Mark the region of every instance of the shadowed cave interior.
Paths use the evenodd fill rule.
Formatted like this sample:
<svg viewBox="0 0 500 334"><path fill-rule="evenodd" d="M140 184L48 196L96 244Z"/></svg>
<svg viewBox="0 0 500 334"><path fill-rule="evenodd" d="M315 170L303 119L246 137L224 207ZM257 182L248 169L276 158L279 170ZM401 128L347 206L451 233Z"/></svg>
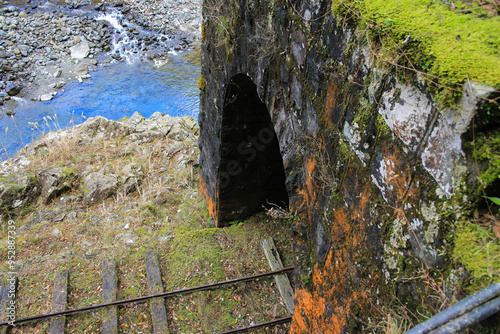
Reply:
<svg viewBox="0 0 500 334"><path fill-rule="evenodd" d="M289 202L288 195L285 185L285 174L278 141L267 107L260 99L257 93L256 86L246 74L238 74L232 77L226 90L222 120L221 135L221 158L218 171L218 178L217 182L219 207L219 225L223 226L233 220L242 219L262 210L275 206L287 210Z"/></svg>

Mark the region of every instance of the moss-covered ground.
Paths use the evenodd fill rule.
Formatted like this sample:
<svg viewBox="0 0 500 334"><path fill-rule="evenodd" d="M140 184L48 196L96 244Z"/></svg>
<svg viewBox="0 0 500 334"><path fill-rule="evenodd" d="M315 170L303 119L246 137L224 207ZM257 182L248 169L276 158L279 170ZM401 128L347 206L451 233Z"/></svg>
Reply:
<svg viewBox="0 0 500 334"><path fill-rule="evenodd" d="M139 217L134 231L143 231L133 245L127 245L114 238L117 234L111 230L123 223L123 217L107 220L120 206L114 206L110 199L102 204L110 209L104 216L100 208L90 209L80 219L58 223L42 222L21 234L23 239L18 248L18 257L24 262L19 272L19 286L17 304L17 318L50 313L54 273L58 270L69 269L69 285L68 308L75 308L102 303L102 260L113 257L117 262L118 288L118 300L147 295L147 280L143 255L147 251L153 249L157 252L165 291L169 291L252 275L270 270L260 244L265 237L273 237L286 265L292 264L291 238L287 221L268 217L263 213L224 229L210 228L206 205L196 193L192 192L182 202L171 208L160 207L157 218L173 211L174 216L160 227L154 227L149 219L150 207L139 207L126 213L128 217ZM286 310L272 278L235 285L212 291L166 299L169 321L173 333L210 333L270 320L276 317L286 316ZM123 306L119 308L120 333L151 333L152 323L147 303ZM67 324L67 333L100 333L100 310L91 313L68 317ZM37 325L17 326L10 333L48 333L49 323L45 321ZM49 232L54 228L64 231L62 237L54 237ZM83 237L96 246L87 247L81 244ZM6 273L8 269L2 253L2 272ZM16 221L20 224L29 221L29 217L19 217ZM89 222L88 217L94 217L94 226ZM159 241L158 236L166 236L167 240ZM43 228L45 224L50 226L49 230Z"/></svg>

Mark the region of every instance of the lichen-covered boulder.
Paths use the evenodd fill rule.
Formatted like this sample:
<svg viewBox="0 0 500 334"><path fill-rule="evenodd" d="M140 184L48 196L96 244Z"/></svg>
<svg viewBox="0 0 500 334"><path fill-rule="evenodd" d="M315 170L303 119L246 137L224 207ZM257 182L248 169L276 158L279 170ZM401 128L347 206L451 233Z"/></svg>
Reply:
<svg viewBox="0 0 500 334"><path fill-rule="evenodd" d="M92 172L84 177L82 186L83 194L83 199L86 204L89 204L103 200L116 193L119 183L117 175L106 175L101 172Z"/></svg>
<svg viewBox="0 0 500 334"><path fill-rule="evenodd" d="M119 178L120 186L121 191L125 194L127 194L135 190L141 184L144 173L142 166L138 164L134 163L129 163L122 168Z"/></svg>
<svg viewBox="0 0 500 334"><path fill-rule="evenodd" d="M0 176L0 214L2 215L11 214L28 206L36 200L40 194L41 189L38 181L36 177L26 172L16 172L11 174L4 174Z"/></svg>
<svg viewBox="0 0 500 334"><path fill-rule="evenodd" d="M57 168L53 168L43 171L41 175L41 197L45 204L47 204L51 201L59 196L63 193L67 191L71 190L74 184L77 180L78 176L76 169L65 169L58 167Z"/></svg>

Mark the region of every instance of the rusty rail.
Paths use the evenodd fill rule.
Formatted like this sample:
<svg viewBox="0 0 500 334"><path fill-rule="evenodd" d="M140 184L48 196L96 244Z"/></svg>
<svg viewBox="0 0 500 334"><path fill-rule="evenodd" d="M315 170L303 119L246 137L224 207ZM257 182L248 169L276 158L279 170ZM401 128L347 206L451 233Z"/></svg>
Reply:
<svg viewBox="0 0 500 334"><path fill-rule="evenodd" d="M199 291L209 290L226 285L229 285L256 279L272 276L293 270L293 265L279 270L254 275L215 283L183 289L145 296L95 305L91 306L68 310L18 319L12 322L1 322L0 326L18 325L19 324L59 316L65 316L111 306L118 306L145 301L154 298L163 298L175 296L192 293Z"/></svg>
<svg viewBox="0 0 500 334"><path fill-rule="evenodd" d="M235 329L217 333L218 334L225 334L240 333L260 328L269 326L273 326L286 323L291 322L292 318L292 316L281 318L270 321L246 327Z"/></svg>

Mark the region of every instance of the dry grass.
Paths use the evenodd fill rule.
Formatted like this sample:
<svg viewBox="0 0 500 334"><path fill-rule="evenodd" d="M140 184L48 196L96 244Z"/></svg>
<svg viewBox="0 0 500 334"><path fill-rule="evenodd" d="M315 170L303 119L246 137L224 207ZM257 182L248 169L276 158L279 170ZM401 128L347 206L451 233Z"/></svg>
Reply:
<svg viewBox="0 0 500 334"><path fill-rule="evenodd" d="M173 141L167 138L155 139L143 145L137 146L122 138L105 138L93 140L91 145L83 145L78 131L69 134L60 142L47 137L30 159L31 163L28 167L36 176L44 169L54 167L77 169L79 177L86 171L99 171L120 175L124 166L132 162L142 167L143 173L138 176L136 187L128 194L121 191L98 203L87 205L81 200L82 192L78 185L61 197L76 196L77 200L62 204L59 197L47 206L39 202L16 218L16 227L26 226L19 234L16 254L19 264L18 318L50 312L54 274L59 270L69 270L69 289L68 304L70 308L91 305L101 302L102 279L101 274L103 260L113 258L117 261L119 286L118 299L147 295L143 253L153 249L158 253L165 289L187 287L270 270L260 248L260 240L273 235L286 265L292 263L292 248L288 225L281 220L259 215L242 224L225 229L212 229L205 200L199 196L197 171L192 163L182 164L177 163L178 153L168 157L164 154ZM201 333L210 328L220 330L284 315L285 310L273 281L263 281L166 301L172 332ZM152 326L148 304L119 307L120 333L150 333ZM66 330L70 333L99 333L101 324L99 312L68 317ZM48 322L15 327L11 333L48 333ZM8 270L5 252L0 252L2 279ZM5 243L7 232L4 226L0 232L0 243ZM197 143L185 143L190 148ZM265 330L257 333L269 333Z"/></svg>

